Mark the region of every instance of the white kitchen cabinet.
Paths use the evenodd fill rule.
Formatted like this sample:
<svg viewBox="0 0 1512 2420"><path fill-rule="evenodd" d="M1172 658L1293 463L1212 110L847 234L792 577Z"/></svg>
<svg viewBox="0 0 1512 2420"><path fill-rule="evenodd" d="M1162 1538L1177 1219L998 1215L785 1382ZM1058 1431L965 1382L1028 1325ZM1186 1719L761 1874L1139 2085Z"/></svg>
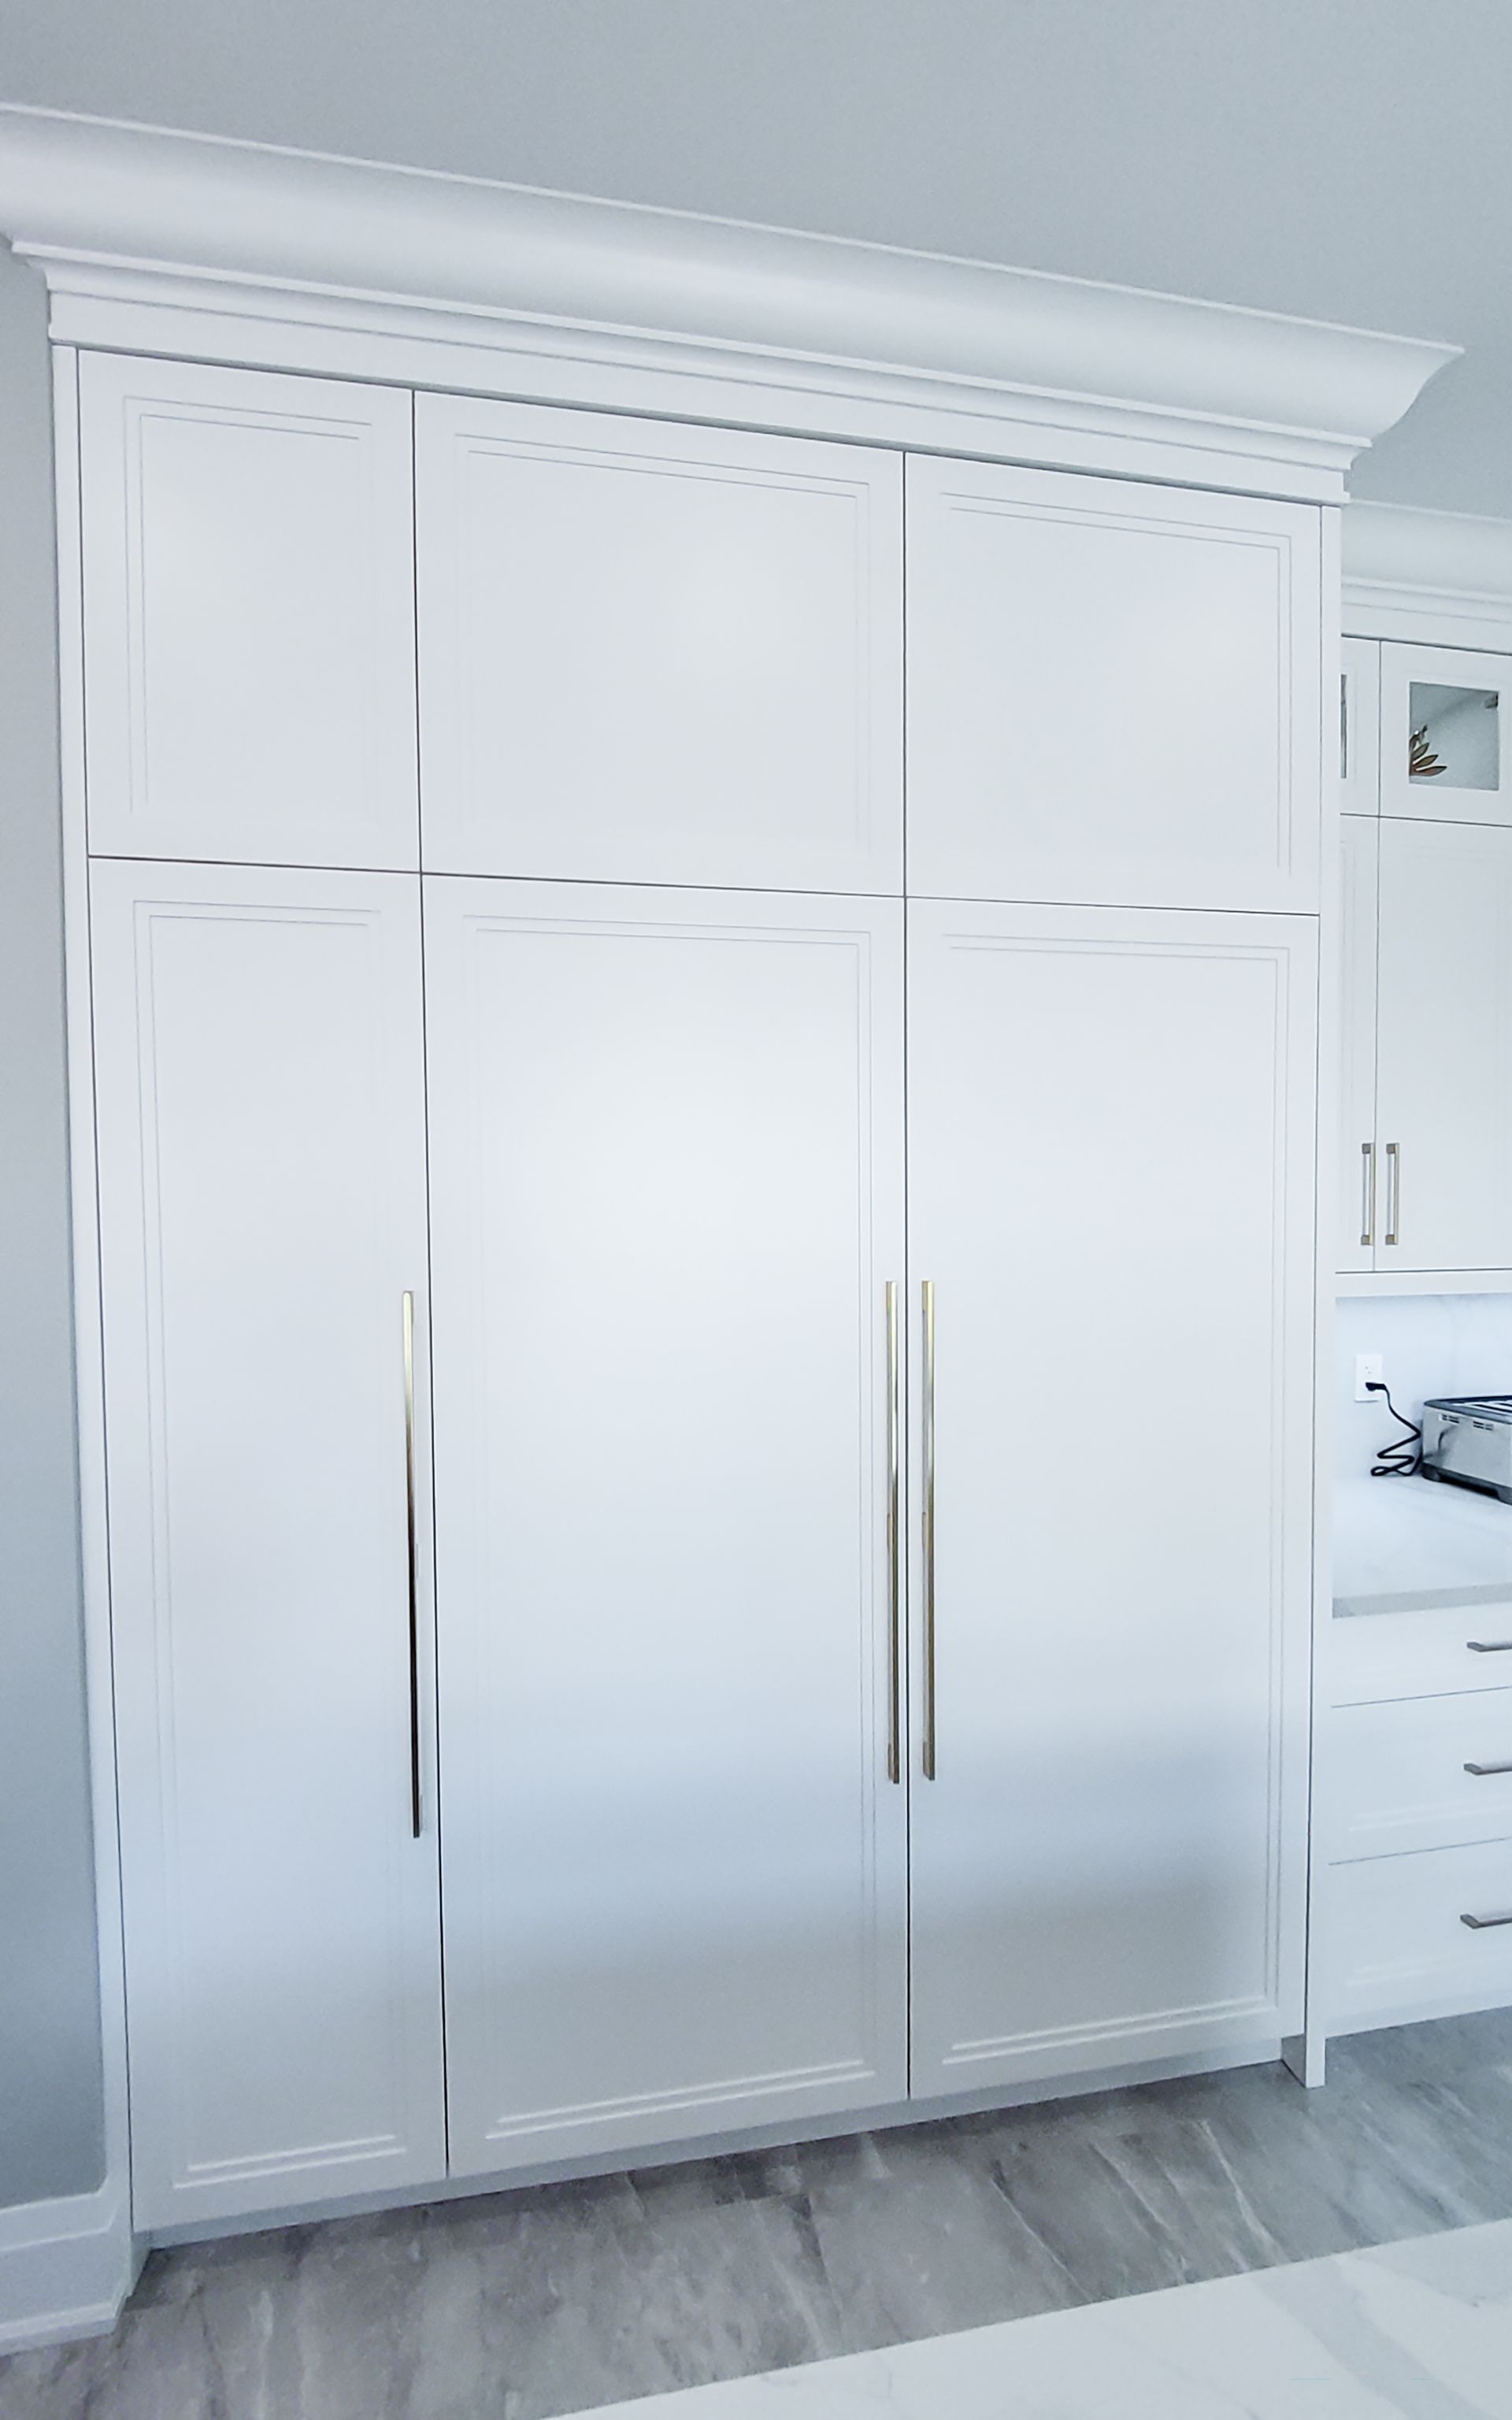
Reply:
<svg viewBox="0 0 1512 2420"><path fill-rule="evenodd" d="M1318 516L1291 504L978 462L911 457L908 465L909 891L935 895L1243 909L1317 909L1320 741Z"/></svg>
<svg viewBox="0 0 1512 2420"><path fill-rule="evenodd" d="M921 1529L933 1534L915 1560L912 1872L913 2091L976 2091L1151 2058L1244 2050L1295 2030L1301 2011L1310 1630L1317 945L1311 920L911 902L909 911L910 1330L920 1340L922 1285L933 1286L933 1357L914 1355Z"/></svg>
<svg viewBox="0 0 1512 2420"><path fill-rule="evenodd" d="M95 854L305 865L413 869L418 862L416 776L411 396L352 382L89 353L80 363L84 635L87 660L86 772L89 846Z"/></svg>
<svg viewBox="0 0 1512 2420"><path fill-rule="evenodd" d="M425 1297L427 1259L418 883L405 876L96 862L92 889L104 1344L119 1810L130 2029L133 2213L138 2229L197 2224L341 2195L391 2192L437 2178L444 2166L433 1697ZM404 1296L416 1303L413 1450L407 1452ZM407 1523L407 1473L416 1491L413 1538Z"/></svg>
<svg viewBox="0 0 1512 2420"><path fill-rule="evenodd" d="M1380 821L1377 1133L1381 1186L1377 1267L1429 1272L1512 1268L1512 829L1385 818Z"/></svg>
<svg viewBox="0 0 1512 2420"><path fill-rule="evenodd" d="M461 2176L896 2101L906 2092L906 1786L888 1777L896 1668L887 1497L892 1400L886 1287L903 1277L901 906L428 876L426 909L435 1326L438 1576L451 2170Z"/></svg>
<svg viewBox="0 0 1512 2420"><path fill-rule="evenodd" d="M1320 1895L1320 1984L1326 1994L1332 2030L1347 2033L1382 2024L1407 2024L1512 2004L1512 1837L1492 1842L1361 1859L1331 1868Z"/></svg>
<svg viewBox="0 0 1512 2420"><path fill-rule="evenodd" d="M1377 816L1349 814L1340 817L1341 877L1339 886L1341 943L1337 963L1340 980L1340 1080L1336 1134L1339 1153L1335 1194L1337 1224L1335 1266L1342 1271L1371 1270L1380 1264L1384 1166L1377 1139L1378 892L1380 879L1380 825Z"/></svg>
<svg viewBox="0 0 1512 2420"><path fill-rule="evenodd" d="M1506 656L1386 642L1380 649L1380 811L1385 816L1506 827L1512 824L1512 762L1504 735L1512 702L1512 687L1504 703L1502 695L1512 663Z"/></svg>
<svg viewBox="0 0 1512 2420"><path fill-rule="evenodd" d="M902 884L902 565L900 456L877 449L469 398L417 397L417 511L425 865L442 872L897 894Z"/></svg>
<svg viewBox="0 0 1512 2420"><path fill-rule="evenodd" d="M1376 815L1379 811L1380 682L1380 646L1378 642L1346 637L1341 644L1340 739L1339 761L1341 808L1346 814Z"/></svg>

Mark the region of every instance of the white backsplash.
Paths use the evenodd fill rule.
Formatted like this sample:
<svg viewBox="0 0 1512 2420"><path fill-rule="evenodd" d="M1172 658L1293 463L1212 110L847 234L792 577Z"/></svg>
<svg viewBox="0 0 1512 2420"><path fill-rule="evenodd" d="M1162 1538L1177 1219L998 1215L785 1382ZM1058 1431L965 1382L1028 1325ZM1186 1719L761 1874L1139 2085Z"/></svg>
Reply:
<svg viewBox="0 0 1512 2420"><path fill-rule="evenodd" d="M1512 1394L1512 1295L1442 1295L1342 1299L1336 1306L1336 1469L1341 1480L1367 1474L1381 1447L1401 1436L1380 1400L1362 1405L1353 1401L1355 1362L1358 1354L1379 1353L1384 1361L1383 1375L1398 1409L1411 1419L1420 1421L1425 1397L1486 1392Z"/></svg>

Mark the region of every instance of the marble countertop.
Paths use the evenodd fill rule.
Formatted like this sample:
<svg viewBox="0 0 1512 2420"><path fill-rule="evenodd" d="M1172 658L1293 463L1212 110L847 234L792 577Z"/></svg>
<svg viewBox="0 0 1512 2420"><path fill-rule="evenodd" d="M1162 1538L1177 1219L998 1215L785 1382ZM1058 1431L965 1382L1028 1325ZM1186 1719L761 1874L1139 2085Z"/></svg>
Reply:
<svg viewBox="0 0 1512 2420"><path fill-rule="evenodd" d="M1512 2222L1500 2222L1385 2247L1328 2257L1286 2268L1185 2286L600 2409L596 2420L1512 2420Z"/></svg>
<svg viewBox="0 0 1512 2420"><path fill-rule="evenodd" d="M1335 1617L1429 1609L1442 1606L1512 1602L1512 1508L1486 1495L1417 1478L1341 1480L1334 1497L1333 1575Z"/></svg>

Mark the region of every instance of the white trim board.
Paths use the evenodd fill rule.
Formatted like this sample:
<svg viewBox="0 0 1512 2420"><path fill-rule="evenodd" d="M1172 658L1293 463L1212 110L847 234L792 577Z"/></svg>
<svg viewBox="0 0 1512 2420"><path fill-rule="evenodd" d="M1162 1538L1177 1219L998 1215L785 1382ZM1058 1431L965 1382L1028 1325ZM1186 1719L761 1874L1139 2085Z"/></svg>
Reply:
<svg viewBox="0 0 1512 2420"><path fill-rule="evenodd" d="M1512 651L1512 520L1360 502L1350 504L1344 516L1344 630L1353 637L1414 642L1482 651Z"/></svg>
<svg viewBox="0 0 1512 2420"><path fill-rule="evenodd" d="M0 2355L106 2332L114 2327L140 2267L140 2254L134 2252L119 2186L109 2182L95 2193L0 2210Z"/></svg>
<svg viewBox="0 0 1512 2420"><path fill-rule="evenodd" d="M727 420L1339 503L1349 460L1399 418L1457 348L966 260L475 179L9 106L0 109L0 230L49 280L55 340Z"/></svg>

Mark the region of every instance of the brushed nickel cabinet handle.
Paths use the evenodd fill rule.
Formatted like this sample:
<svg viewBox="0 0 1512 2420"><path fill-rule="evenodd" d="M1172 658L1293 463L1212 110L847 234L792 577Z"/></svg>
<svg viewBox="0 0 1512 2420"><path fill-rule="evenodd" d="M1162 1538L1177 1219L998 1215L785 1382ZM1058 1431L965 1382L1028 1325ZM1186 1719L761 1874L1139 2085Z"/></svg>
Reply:
<svg viewBox="0 0 1512 2420"><path fill-rule="evenodd" d="M1472 1930L1494 1929L1512 1926L1512 1913L1488 1916L1484 1916L1465 1912L1459 1918L1461 1924Z"/></svg>
<svg viewBox="0 0 1512 2420"><path fill-rule="evenodd" d="M1489 1642L1472 1639L1465 1642L1467 1651L1481 1653L1512 1652L1512 1639Z"/></svg>
<svg viewBox="0 0 1512 2420"><path fill-rule="evenodd" d="M924 1582L925 1600L923 1774L930 1781L936 1779L936 1602L935 1580L935 1290L933 1280L922 1281L924 1504L923 1509Z"/></svg>
<svg viewBox="0 0 1512 2420"><path fill-rule="evenodd" d="M1512 1761L1485 1764L1473 1762L1466 1762L1463 1768L1466 1774L1477 1777L1484 1777L1512 1774Z"/></svg>
<svg viewBox="0 0 1512 2420"><path fill-rule="evenodd" d="M1362 1229L1360 1243L1362 1247L1373 1246L1376 1211L1376 1163L1374 1142L1367 1140L1362 1144Z"/></svg>
<svg viewBox="0 0 1512 2420"><path fill-rule="evenodd" d="M407 1289L402 1296L407 1541L408 1563L408 1638L410 1709L411 1805L413 1838L422 1838L421 1757L414 1419L414 1295Z"/></svg>
<svg viewBox="0 0 1512 2420"><path fill-rule="evenodd" d="M1388 1142L1385 1147L1387 1166L1387 1224L1382 1242L1390 1248L1399 1244L1400 1180L1401 1153L1397 1142Z"/></svg>
<svg viewBox="0 0 1512 2420"><path fill-rule="evenodd" d="M887 1544L889 1574L889 1694L887 1771L889 1783L901 1783L901 1637L900 1440L901 1423L898 1285L896 1280L886 1284L887 1404Z"/></svg>

